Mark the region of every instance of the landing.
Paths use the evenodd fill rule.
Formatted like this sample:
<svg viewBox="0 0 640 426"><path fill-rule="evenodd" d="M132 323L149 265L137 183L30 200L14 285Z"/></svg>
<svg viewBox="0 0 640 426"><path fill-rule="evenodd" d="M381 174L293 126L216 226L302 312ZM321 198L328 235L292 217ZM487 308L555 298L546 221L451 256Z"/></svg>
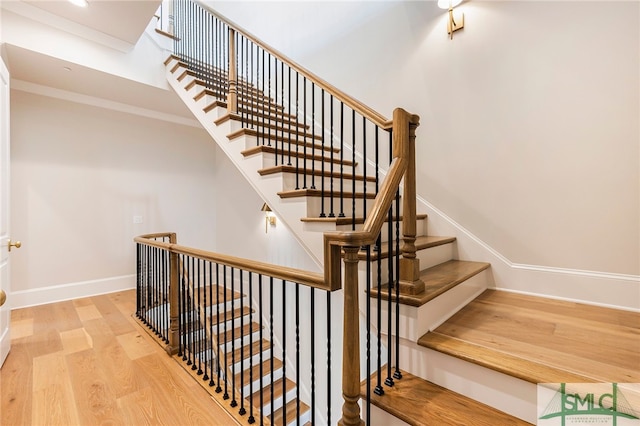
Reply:
<svg viewBox="0 0 640 426"><path fill-rule="evenodd" d="M492 290L488 290L435 330L419 338L419 344L534 383L595 382L640 383L640 313L612 309Z"/></svg>

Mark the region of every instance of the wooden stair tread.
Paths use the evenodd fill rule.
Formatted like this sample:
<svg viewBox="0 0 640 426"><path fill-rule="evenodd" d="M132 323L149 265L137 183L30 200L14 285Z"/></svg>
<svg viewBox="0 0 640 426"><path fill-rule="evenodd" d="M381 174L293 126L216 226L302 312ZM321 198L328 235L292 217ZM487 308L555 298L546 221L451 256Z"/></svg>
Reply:
<svg viewBox="0 0 640 426"><path fill-rule="evenodd" d="M226 311L226 320L229 321L239 318L241 316L245 316L250 314L253 310L248 306L244 306L240 308L236 308L232 311ZM218 322L218 316L217 311L214 315L213 312L210 316L211 320L210 321L214 324L214 328ZM225 322L225 312L219 312L220 321Z"/></svg>
<svg viewBox="0 0 640 426"><path fill-rule="evenodd" d="M454 242L457 237L439 236L417 236L415 242L416 250L422 250ZM383 259L389 256L389 242L383 242L379 251L371 251L371 261L378 260L378 256ZM367 259L365 251L359 251L359 260L365 260ZM395 242L392 250L392 254L395 254ZM400 250L402 250L403 242L400 242Z"/></svg>
<svg viewBox="0 0 640 426"><path fill-rule="evenodd" d="M400 303L411 306L419 307L475 275L490 267L490 263L453 260L451 260L422 271L420 277L425 284L425 292L415 295L400 294ZM381 294L382 299L388 300L388 292L385 285ZM371 289L371 297L377 297L378 292L377 289ZM392 301L396 299L394 290L392 292Z"/></svg>
<svg viewBox="0 0 640 426"><path fill-rule="evenodd" d="M309 160L310 161L318 161L338 163L342 162L345 165L352 168L355 164L350 160L341 160L338 158L316 155L309 153L304 153L304 146L301 151L299 147L296 150L292 149L291 156ZM259 145L242 151L241 154L246 157L249 156L262 153L272 154L276 154L275 146ZM280 148L277 152L279 154L283 151ZM319 146L315 149L322 149ZM288 150L285 155L289 155ZM299 164L302 161L298 160Z"/></svg>
<svg viewBox="0 0 640 426"><path fill-rule="evenodd" d="M298 167L298 173L301 175L339 178L342 176L343 179L348 180L375 182L375 176L354 175L353 173L340 173L340 171L336 171L334 166L334 171L332 172L325 167L324 171L320 169L303 169L302 167ZM296 173L296 167L293 165L279 165L258 170L258 173L263 176L280 173ZM339 188L335 188L334 184L334 192L338 192ZM285 157L289 154L285 152L284 155ZM349 169L354 166L348 165Z"/></svg>
<svg viewBox="0 0 640 426"><path fill-rule="evenodd" d="M354 219L350 217L342 217L344 218L335 217L331 218L327 217L322 218L312 217L305 217L300 219L302 222L311 223L334 223L338 226L345 225L351 225L355 221L356 224L362 224L365 222L365 218L361 217L357 217ZM429 216L426 214L417 214L416 217L417 220L424 220ZM403 215L398 218L401 222L403 219ZM388 223L388 218L386 218L384 223ZM393 219L395 222L396 218L394 215Z"/></svg>
<svg viewBox="0 0 640 426"><path fill-rule="evenodd" d="M301 189L295 190L283 191L276 193L282 198L312 197L322 197L320 196L329 197L330 195L330 190L326 187L324 193L319 189ZM361 199L366 197L368 199L375 199L376 195L375 193L359 193L343 192L343 198L346 199L356 198ZM334 189L333 194L334 198L337 199L339 198L339 192Z"/></svg>
<svg viewBox="0 0 640 426"><path fill-rule="evenodd" d="M297 410L297 399L293 399L284 406L275 411L273 418L272 420L270 415L267 417L270 421L272 425L283 424L283 420L284 420L284 424L288 424L294 421L298 415ZM303 402L299 400L300 408L300 414L301 416L311 409L310 407ZM285 407L286 409L286 419L284 419L285 414Z"/></svg>
<svg viewBox="0 0 640 426"><path fill-rule="evenodd" d="M640 313L493 290L487 290L435 330L421 337L418 344L533 383L584 382L600 382L635 383L640 382Z"/></svg>
<svg viewBox="0 0 640 426"><path fill-rule="evenodd" d="M206 293L207 306L214 306L218 303L224 303L225 297L225 292L223 286L218 286L215 284L211 284L218 289L212 289L210 293L208 286L199 288L198 292L195 297L195 302L198 303L198 297L200 297L200 302L204 303ZM229 302L233 299L239 299L245 296L241 293L236 291L234 292L227 288L226 295L226 301Z"/></svg>
<svg viewBox="0 0 640 426"><path fill-rule="evenodd" d="M226 337L225 335L225 331L221 330L219 335L221 339L218 339L219 344L225 344L231 342L234 338L237 339L241 337L246 336L252 333L260 330L260 324L253 322L252 323L243 325L242 327L236 327L232 330L228 329L226 331Z"/></svg>
<svg viewBox="0 0 640 426"><path fill-rule="evenodd" d="M260 346L264 350L270 348L270 343L267 339L262 339L262 341L258 340L250 344L252 345L244 345L241 347L234 350L233 354L233 358L236 362L250 358L251 355L258 355L260 352ZM231 356L228 356L227 359L230 366L231 360Z"/></svg>
<svg viewBox="0 0 640 426"><path fill-rule="evenodd" d="M262 365L263 377L270 375L271 371L271 359L267 359L260 364L253 365L251 369L246 369L238 373L234 376L236 385L238 385L241 383L248 384L251 376L255 382L260 378L260 369ZM281 360L277 358L273 358L273 370L274 372L281 368L283 364ZM264 378L263 381L263 385L270 384L271 382L270 378Z"/></svg>
<svg viewBox="0 0 640 426"><path fill-rule="evenodd" d="M402 371L403 378L395 381L394 387L384 387L384 395L380 396L372 392L370 394L372 404L411 425L431 426L462 425L485 426L529 425L529 423L471 399ZM361 383L361 397L367 398L366 380ZM371 383L375 383L373 375Z"/></svg>
<svg viewBox="0 0 640 426"><path fill-rule="evenodd" d="M273 383L273 388L274 390L273 395L274 401L279 398L283 396L283 382L285 379L281 377ZM270 381L266 385L265 383L262 389L263 401L265 405L269 403L271 398L271 394L270 394L272 387ZM252 394L254 406L259 406L260 402L260 394L261 392L259 388ZM293 381L286 377L286 388L287 392L295 389L296 385ZM249 397L246 398L249 400Z"/></svg>

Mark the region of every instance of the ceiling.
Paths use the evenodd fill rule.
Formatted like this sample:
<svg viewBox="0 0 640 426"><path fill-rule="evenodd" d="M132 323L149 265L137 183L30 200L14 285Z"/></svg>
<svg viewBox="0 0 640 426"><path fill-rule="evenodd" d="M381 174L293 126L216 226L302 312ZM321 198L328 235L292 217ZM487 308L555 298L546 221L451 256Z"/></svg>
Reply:
<svg viewBox="0 0 640 426"><path fill-rule="evenodd" d="M32 6L56 16L100 32L131 44L135 45L144 30L160 5L160 0L88 0L89 6L84 8L76 6L66 0L28 1L24 0L20 3Z"/></svg>
<svg viewBox="0 0 640 426"><path fill-rule="evenodd" d="M5 44L3 55L7 61L14 87L28 90L36 85L43 86L51 93L49 88L119 103L184 118L193 119L191 112L168 87L161 88L137 82L13 45ZM76 7L67 1L10 1L2 0L2 7L28 18L48 24L51 19L59 19L58 23L71 21L76 25L73 32L95 31L134 47L158 8L159 0L131 1L107 0L89 0L89 6L85 8ZM13 4L9 7L5 7L9 3Z"/></svg>

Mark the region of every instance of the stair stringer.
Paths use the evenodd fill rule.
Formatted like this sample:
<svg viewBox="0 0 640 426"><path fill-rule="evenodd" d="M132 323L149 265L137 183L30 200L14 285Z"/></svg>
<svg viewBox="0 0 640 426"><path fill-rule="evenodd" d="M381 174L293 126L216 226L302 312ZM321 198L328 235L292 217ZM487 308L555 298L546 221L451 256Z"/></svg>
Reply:
<svg viewBox="0 0 640 426"><path fill-rule="evenodd" d="M305 198L293 199L281 199L277 193L282 190L282 178L277 175L260 176L258 172L262 166L262 161L259 156L244 157L241 152L246 148L242 136L230 142L227 136L237 129L229 119L219 125L215 125L216 112L205 112L198 102L193 99L195 92L184 89L188 83L187 79L178 82L177 76L182 72L177 69L173 74L171 70L178 60L174 59L166 65L166 77L173 90L177 94L216 143L256 192L271 208L280 219L279 224L286 226L320 270L322 270L324 251L322 234L305 232L300 218L307 216L307 207Z"/></svg>

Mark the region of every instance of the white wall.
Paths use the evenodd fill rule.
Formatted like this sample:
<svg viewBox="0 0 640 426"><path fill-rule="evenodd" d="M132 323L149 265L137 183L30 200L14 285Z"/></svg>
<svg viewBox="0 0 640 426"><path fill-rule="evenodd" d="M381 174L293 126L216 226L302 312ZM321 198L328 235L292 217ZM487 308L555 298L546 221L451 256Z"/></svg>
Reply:
<svg viewBox="0 0 640 426"><path fill-rule="evenodd" d="M513 263L618 274L640 274L640 126L639 4L635 2L586 2L467 1L458 9L466 15L465 29L455 34L454 41L447 39L445 13L430 2L210 2L214 8L330 82L388 116L397 105L422 116L418 136L418 194Z"/></svg>
<svg viewBox="0 0 640 426"><path fill-rule="evenodd" d="M85 284L91 287L79 291L118 290L117 286L131 286L135 272L134 236L149 232L176 231L183 244L206 248L213 245L215 214L214 145L202 130L14 90L11 95L11 167L11 199L12 235L23 242L23 247L12 255L12 291L29 293L34 299L25 302L31 304L36 300L35 291L54 286L70 285L68 297L77 297L73 292ZM142 216L143 224L133 224L133 216ZM58 291L57 298L64 298L63 292Z"/></svg>

